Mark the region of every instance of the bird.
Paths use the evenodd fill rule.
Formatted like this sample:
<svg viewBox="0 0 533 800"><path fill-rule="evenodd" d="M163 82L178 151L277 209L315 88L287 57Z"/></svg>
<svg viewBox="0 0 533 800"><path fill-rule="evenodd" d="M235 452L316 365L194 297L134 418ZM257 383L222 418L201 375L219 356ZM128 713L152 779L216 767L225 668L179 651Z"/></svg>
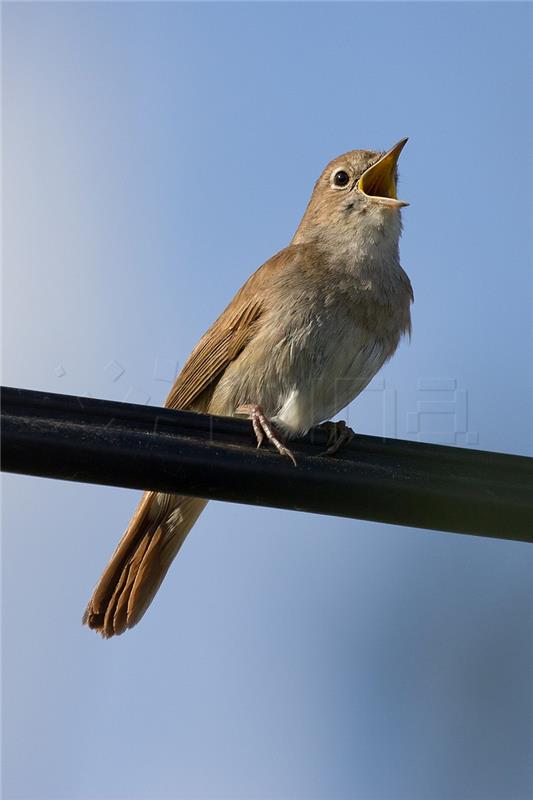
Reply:
<svg viewBox="0 0 533 800"><path fill-rule="evenodd" d="M298 467L289 443L321 423L329 430L327 455L332 456L354 433L343 423L332 423L330 419L349 404L365 387L396 350L402 336L411 334L411 304L414 298L410 280L400 264L399 241L402 229L401 208L409 204L397 198L397 161L408 139L402 139L388 151L352 150L332 160L318 178L302 218L290 243L255 271L196 345L180 372L166 400L165 407L226 416L248 416L259 447L266 438L283 458L288 458ZM107 639L137 624L153 599L179 549L208 502L203 499L147 490L91 596L82 621Z"/></svg>

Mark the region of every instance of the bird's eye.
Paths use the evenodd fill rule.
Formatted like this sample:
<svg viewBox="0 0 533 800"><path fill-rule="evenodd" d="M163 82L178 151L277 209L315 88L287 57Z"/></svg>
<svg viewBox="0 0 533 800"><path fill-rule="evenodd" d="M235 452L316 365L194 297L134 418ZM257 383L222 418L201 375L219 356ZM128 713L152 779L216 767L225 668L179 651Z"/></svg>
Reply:
<svg viewBox="0 0 533 800"><path fill-rule="evenodd" d="M345 187L349 182L350 178L347 172L343 170L339 170L334 174L333 178L333 182L335 186L340 187Z"/></svg>

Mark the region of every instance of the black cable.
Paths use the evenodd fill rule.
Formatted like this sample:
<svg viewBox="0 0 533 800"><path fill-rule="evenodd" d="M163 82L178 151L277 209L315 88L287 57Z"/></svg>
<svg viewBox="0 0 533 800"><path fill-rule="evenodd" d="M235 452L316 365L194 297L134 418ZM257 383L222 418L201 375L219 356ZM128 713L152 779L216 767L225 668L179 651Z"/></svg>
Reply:
<svg viewBox="0 0 533 800"><path fill-rule="evenodd" d="M327 441L323 431L314 431L303 439L290 442L299 464L295 466L268 446L256 449L250 423L242 420L115 402L11 388L2 388L2 469L10 472L68 480L179 493L213 499L379 521L417 527L533 542L533 458L359 435L333 457L319 456Z"/></svg>

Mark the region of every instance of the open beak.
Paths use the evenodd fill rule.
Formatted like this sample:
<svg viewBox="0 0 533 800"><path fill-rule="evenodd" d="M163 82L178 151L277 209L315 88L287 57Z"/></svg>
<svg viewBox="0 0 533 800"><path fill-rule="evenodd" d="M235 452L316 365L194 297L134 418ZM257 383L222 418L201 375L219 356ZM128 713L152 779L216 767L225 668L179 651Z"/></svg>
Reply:
<svg viewBox="0 0 533 800"><path fill-rule="evenodd" d="M397 199L396 188L396 165L400 154L408 139L404 138L393 147L378 161L363 173L358 182L358 189L368 197L382 205L399 208L409 203Z"/></svg>

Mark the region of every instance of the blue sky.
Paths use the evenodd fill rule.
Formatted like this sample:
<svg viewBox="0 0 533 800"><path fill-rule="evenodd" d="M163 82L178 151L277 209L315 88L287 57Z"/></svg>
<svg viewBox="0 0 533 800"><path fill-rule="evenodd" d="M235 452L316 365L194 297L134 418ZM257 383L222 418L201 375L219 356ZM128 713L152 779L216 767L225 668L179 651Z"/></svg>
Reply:
<svg viewBox="0 0 533 800"><path fill-rule="evenodd" d="M387 148L406 134L411 138L401 157L401 197L407 199L401 260L414 285L413 336L347 413L350 423L362 432L531 454L533 441L531 140L532 8L526 3L398 3L5 4L3 8L3 216L4 384L138 402L162 403L178 365L249 274L291 239L319 171L330 158L352 148ZM5 798L181 799L525 800L533 794L531 743L533 735L533 553L530 546L355 521L212 503L197 524L142 625L116 641L104 642L79 625L83 607L135 504L137 492L8 476L3 479L3 580L4 794Z"/></svg>

